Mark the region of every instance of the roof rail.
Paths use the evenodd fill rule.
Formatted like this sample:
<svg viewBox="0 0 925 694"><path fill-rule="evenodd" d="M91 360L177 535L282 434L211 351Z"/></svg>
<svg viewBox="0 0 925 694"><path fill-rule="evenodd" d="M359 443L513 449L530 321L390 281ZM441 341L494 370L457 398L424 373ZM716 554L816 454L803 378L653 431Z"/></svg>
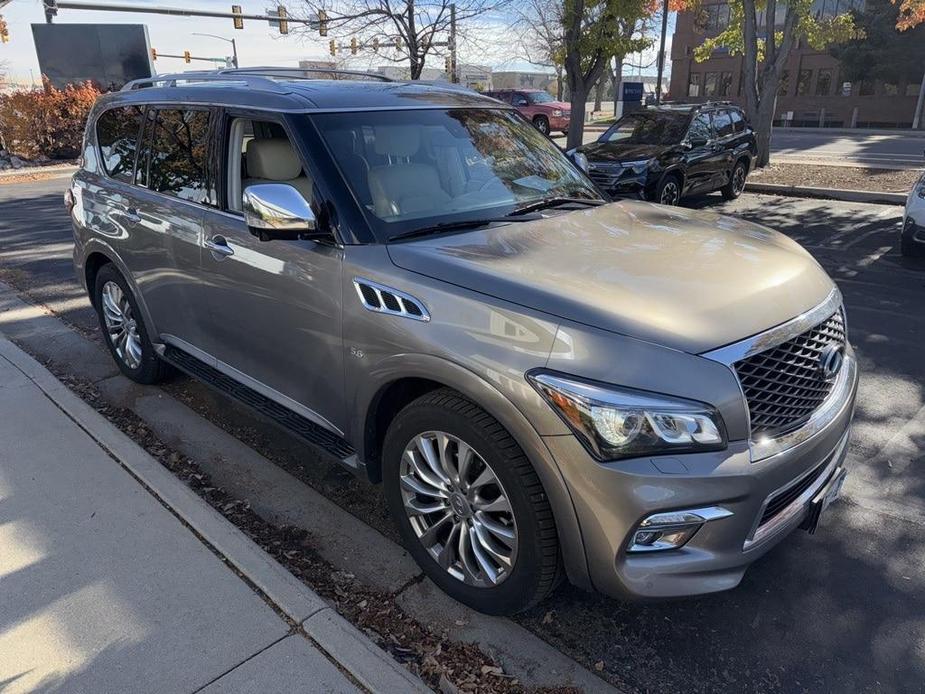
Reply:
<svg viewBox="0 0 925 694"><path fill-rule="evenodd" d="M270 76L283 76L298 79L318 79L318 77L312 77L309 75L342 75L354 77L365 77L386 82L395 81L385 75L369 72L331 68L313 68L291 67L259 66L257 67L231 68L218 69L217 73L223 75L247 75Z"/></svg>
<svg viewBox="0 0 925 694"><path fill-rule="evenodd" d="M190 71L188 72L156 75L151 77L135 79L125 84L120 91L129 91L147 86L152 86L163 83L167 86L175 87L179 81L196 82L203 82L220 81L229 82L233 81L244 82L248 87L281 93L289 93L279 83L265 76L254 74L224 75L219 71Z"/></svg>

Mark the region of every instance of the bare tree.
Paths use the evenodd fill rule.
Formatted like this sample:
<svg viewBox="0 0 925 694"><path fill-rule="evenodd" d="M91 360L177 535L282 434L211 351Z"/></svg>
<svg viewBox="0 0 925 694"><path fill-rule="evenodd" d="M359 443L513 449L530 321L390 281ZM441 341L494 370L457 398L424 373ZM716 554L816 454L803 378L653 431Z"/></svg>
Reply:
<svg viewBox="0 0 925 694"><path fill-rule="evenodd" d="M373 52L384 60L397 63L404 62L408 63L411 79L420 79L428 55L446 55L446 48L434 45L449 41L451 22L451 5L455 5L455 19L457 27L457 44L468 39L473 32L473 20L499 8L506 0L302 0L302 14L317 16L321 12L326 13L328 32L342 39L357 38L358 51ZM290 28L295 35L311 34L314 41L318 31L299 26Z"/></svg>
<svg viewBox="0 0 925 694"><path fill-rule="evenodd" d="M563 12L564 6L561 0L525 0L518 4L514 17L513 30L519 34L520 51L529 63L539 66L551 68L556 72L557 99L563 99L564 67L565 52L564 47Z"/></svg>

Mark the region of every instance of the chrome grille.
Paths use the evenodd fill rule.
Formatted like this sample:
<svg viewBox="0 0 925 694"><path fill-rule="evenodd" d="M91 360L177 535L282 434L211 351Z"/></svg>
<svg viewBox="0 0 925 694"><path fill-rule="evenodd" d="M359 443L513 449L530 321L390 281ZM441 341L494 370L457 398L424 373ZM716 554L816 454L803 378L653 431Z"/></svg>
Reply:
<svg viewBox="0 0 925 694"><path fill-rule="evenodd" d="M833 342L844 345L846 339L843 316L839 310L823 322L782 344L739 361L734 364L749 407L752 439L771 438L800 427L824 401L834 387L834 380L826 380L820 369L820 358L823 350Z"/></svg>
<svg viewBox="0 0 925 694"><path fill-rule="evenodd" d="M624 172L623 168L619 166L596 165L591 165L589 176L594 182L605 189L610 188L616 185L622 176Z"/></svg>

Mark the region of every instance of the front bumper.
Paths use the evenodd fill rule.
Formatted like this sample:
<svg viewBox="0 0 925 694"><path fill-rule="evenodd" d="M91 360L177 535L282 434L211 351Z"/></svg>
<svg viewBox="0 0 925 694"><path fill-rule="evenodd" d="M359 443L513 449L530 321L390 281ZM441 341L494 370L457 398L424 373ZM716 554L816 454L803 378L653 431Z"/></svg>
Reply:
<svg viewBox="0 0 925 694"><path fill-rule="evenodd" d="M841 469L849 436L858 380L855 360L850 358L850 379L829 422L796 446L753 463L747 440L731 442L726 451L635 459L603 464L594 461L573 435L549 436L544 439L562 470L578 514L592 583L599 592L622 597L661 598L709 593L732 588L739 584L747 567L802 523L814 494ZM679 549L639 554L626 552L632 534L643 519L655 513L715 506L730 510L733 515L704 524L688 543ZM802 484L792 501L770 520L762 521L768 501Z"/></svg>
<svg viewBox="0 0 925 694"><path fill-rule="evenodd" d="M555 131L567 131L570 124L570 116L562 116L558 117L549 115L550 130Z"/></svg>

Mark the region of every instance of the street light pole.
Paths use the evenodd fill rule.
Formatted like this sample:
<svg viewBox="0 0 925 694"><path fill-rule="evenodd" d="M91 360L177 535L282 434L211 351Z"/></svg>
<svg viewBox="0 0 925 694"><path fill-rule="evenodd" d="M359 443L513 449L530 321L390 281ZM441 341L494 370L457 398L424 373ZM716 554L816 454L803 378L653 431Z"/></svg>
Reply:
<svg viewBox="0 0 925 694"><path fill-rule="evenodd" d="M234 69L239 67L239 66L235 39L230 39L217 35L205 33L194 32L192 35L209 37L224 41L231 44L233 52L232 60Z"/></svg>
<svg viewBox="0 0 925 694"><path fill-rule="evenodd" d="M655 98L655 104L660 106L661 94L661 89L663 76L665 57L665 48L669 5L668 0L664 0L663 5L663 12L661 28L661 34L657 67L657 78Z"/></svg>

